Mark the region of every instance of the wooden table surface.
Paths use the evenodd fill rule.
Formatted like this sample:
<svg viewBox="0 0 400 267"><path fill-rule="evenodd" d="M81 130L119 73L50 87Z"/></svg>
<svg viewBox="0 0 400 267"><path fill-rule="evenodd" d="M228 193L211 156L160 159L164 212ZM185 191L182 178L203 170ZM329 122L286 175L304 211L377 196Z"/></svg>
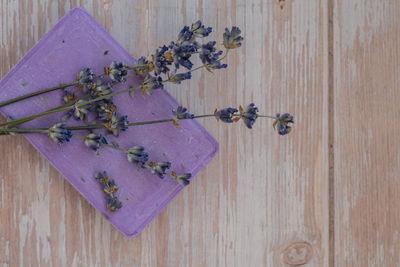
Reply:
<svg viewBox="0 0 400 267"><path fill-rule="evenodd" d="M174 38L183 25L201 19L220 36L226 26L238 25L243 31L245 40L242 47L228 56L229 69L210 75L206 72L196 73L190 82L177 86L170 86L166 89L194 113L204 113L219 107L256 102L263 113L288 112L295 114L295 128L289 136L280 137L273 131L270 121L260 119L251 131L240 125L225 125L212 120L201 120L202 125L220 142L220 151L214 159L182 193L139 235L132 239L124 238L61 177L24 138L10 136L0 138L0 263L4 266L294 266L400 266L400 162L399 129L400 25L400 1L354 0L153 0L56 1L48 0L0 0L0 63L2 76L71 8L82 4L133 56L149 55L158 45Z"/></svg>

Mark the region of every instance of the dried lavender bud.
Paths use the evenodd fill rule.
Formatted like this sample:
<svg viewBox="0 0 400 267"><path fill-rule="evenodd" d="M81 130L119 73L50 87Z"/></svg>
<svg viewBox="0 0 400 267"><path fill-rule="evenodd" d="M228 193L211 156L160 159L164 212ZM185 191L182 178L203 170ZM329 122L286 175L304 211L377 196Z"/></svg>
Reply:
<svg viewBox="0 0 400 267"><path fill-rule="evenodd" d="M206 66L207 70L211 71L213 69L217 69L226 68L228 64L221 64L221 62L219 58L222 53L222 51L217 51L215 47L216 43L215 41L211 41L201 46L200 54L199 55L201 60Z"/></svg>
<svg viewBox="0 0 400 267"><path fill-rule="evenodd" d="M118 199L117 197L113 196L107 198L107 208L109 212L115 212L122 208L122 204Z"/></svg>
<svg viewBox="0 0 400 267"><path fill-rule="evenodd" d="M70 130L66 129L64 123L57 123L53 125L47 130L49 130L48 135L51 140L58 144L61 144L65 142L69 142L71 137L72 137L72 134Z"/></svg>
<svg viewBox="0 0 400 267"><path fill-rule="evenodd" d="M188 113L186 108L182 106L178 106L177 109L172 111L173 115L173 117L179 120L180 119L192 119L194 118L194 114L192 114Z"/></svg>
<svg viewBox="0 0 400 267"><path fill-rule="evenodd" d="M114 180L108 180L108 182L104 184L103 185L103 190L106 195L111 196L118 191L118 187L116 185Z"/></svg>
<svg viewBox="0 0 400 267"><path fill-rule="evenodd" d="M126 114L125 116L117 116L119 115L115 112L114 112L109 122L105 123L105 127L112 133L116 136L120 135L119 134L119 131L125 131L128 127L129 122L128 122Z"/></svg>
<svg viewBox="0 0 400 267"><path fill-rule="evenodd" d="M172 73L168 78L169 81L176 84L181 84L182 81L185 80L191 79L191 72L188 72L184 73L180 73L178 74Z"/></svg>
<svg viewBox="0 0 400 267"><path fill-rule="evenodd" d="M171 163L169 162L148 162L145 167L151 170L152 174L156 175L161 179L163 179L166 173L167 169L168 169L171 167Z"/></svg>
<svg viewBox="0 0 400 267"><path fill-rule="evenodd" d="M106 171L102 171L104 172L99 172L95 174L95 178L99 183L103 184L103 185L108 183L108 179L109 179L107 174Z"/></svg>
<svg viewBox="0 0 400 267"><path fill-rule="evenodd" d="M90 112L91 106L90 104L85 105L85 104L87 101L80 99L74 106L73 111L73 115L76 120L82 120L82 121L86 120L88 113Z"/></svg>
<svg viewBox="0 0 400 267"><path fill-rule="evenodd" d="M226 49L233 49L241 46L241 41L244 39L239 35L241 34L241 30L238 27L234 26L233 26L230 32L227 27L225 30L225 32L223 35L223 43Z"/></svg>
<svg viewBox="0 0 400 267"><path fill-rule="evenodd" d="M149 62L147 61L145 57L140 57L139 59L135 60L133 67L136 74L137 75L142 77L146 77L149 71L150 71L148 65Z"/></svg>
<svg viewBox="0 0 400 267"><path fill-rule="evenodd" d="M82 85L86 84L91 83L94 81L95 76L93 72L90 68L84 68L79 72L77 76L78 82L78 83Z"/></svg>
<svg viewBox="0 0 400 267"><path fill-rule="evenodd" d="M160 49L157 49L155 55L153 56L154 72L155 75L159 75L162 73L167 73L169 70L168 66L172 64L173 60L173 58L171 52L168 47L164 45L165 46L160 47Z"/></svg>
<svg viewBox="0 0 400 267"><path fill-rule="evenodd" d="M181 106L177 106L179 107L175 110L172 110L173 118L173 122L176 127L180 126L179 125L179 120L184 119L192 119L194 118L194 114L192 114L188 113L186 108Z"/></svg>
<svg viewBox="0 0 400 267"><path fill-rule="evenodd" d="M193 30L192 32L188 26L184 26L183 28L178 35L177 43L179 46L183 45L192 44L194 41L194 35Z"/></svg>
<svg viewBox="0 0 400 267"><path fill-rule="evenodd" d="M191 29L192 33L193 31L194 36L200 38L208 36L212 31L212 28L210 27L205 28L205 27L200 20L192 24Z"/></svg>
<svg viewBox="0 0 400 267"><path fill-rule="evenodd" d="M118 188L114 180L110 180L105 170L104 172L99 172L95 174L95 179L101 184L104 194L105 192L106 198L106 206L109 212L114 212L118 210L122 207L122 204L114 194L118 191Z"/></svg>
<svg viewBox="0 0 400 267"><path fill-rule="evenodd" d="M96 133L89 133L84 139L84 144L91 149L97 153L99 149L102 144L108 144L107 140L100 134Z"/></svg>
<svg viewBox="0 0 400 267"><path fill-rule="evenodd" d="M219 110L218 109L215 113L215 117L220 120L226 123L232 123L233 121L233 115L239 111L235 108L229 108L231 107Z"/></svg>
<svg viewBox="0 0 400 267"><path fill-rule="evenodd" d="M217 60L218 60L218 58L222 53L222 51L217 51L215 47L216 43L215 41L211 41L207 43L202 45L201 48L199 56L201 60L204 64L211 64Z"/></svg>
<svg viewBox="0 0 400 267"><path fill-rule="evenodd" d="M104 122L108 122L111 120L116 109L116 106L109 100L105 101L100 101L95 104L97 104L96 109L97 115L97 119Z"/></svg>
<svg viewBox="0 0 400 267"><path fill-rule="evenodd" d="M162 89L163 87L162 81L161 77L154 77L149 74L143 81L141 88L142 88L142 94L143 96L145 92L146 93L149 95L151 95L153 90L158 89Z"/></svg>
<svg viewBox="0 0 400 267"><path fill-rule="evenodd" d="M174 172L172 172L171 175L178 183L184 186L188 185L190 182L189 178L190 179L192 175L191 173L187 173L180 175L178 175Z"/></svg>
<svg viewBox="0 0 400 267"><path fill-rule="evenodd" d="M274 127L277 126L279 135L285 135L290 133L292 129L290 125L289 127L289 123L294 123L294 117L288 113L285 113L281 115L279 114L280 113L276 114L276 119L273 125Z"/></svg>
<svg viewBox="0 0 400 267"><path fill-rule="evenodd" d="M62 102L65 103L69 103L75 100L75 94L64 89L64 92L62 98Z"/></svg>
<svg viewBox="0 0 400 267"><path fill-rule="evenodd" d="M258 112L258 108L257 107L256 108L254 103L249 104L246 109L245 112L241 106L240 109L240 115L244 122L247 127L247 128L251 129L253 125L258 117L257 112Z"/></svg>
<svg viewBox="0 0 400 267"><path fill-rule="evenodd" d="M91 91L91 95L98 97L108 95L112 93L113 89L113 85L110 83L103 83L99 80L97 80L93 87L93 90Z"/></svg>
<svg viewBox="0 0 400 267"><path fill-rule="evenodd" d="M137 163L141 164L141 166L143 169L145 165L148 160L149 156L148 153L144 152L144 147L140 146L135 146L127 150L127 157L128 161L133 163Z"/></svg>
<svg viewBox="0 0 400 267"><path fill-rule="evenodd" d="M173 42L172 41L169 47L173 52L173 57L176 71L180 67L178 66L182 66L190 70L192 68L193 64L190 60L191 56L195 53L197 52L199 44L195 42L188 44L182 45L178 45Z"/></svg>
<svg viewBox="0 0 400 267"><path fill-rule="evenodd" d="M127 74L127 70L125 66L124 66L122 62L119 62L113 61L106 72L110 78L113 82L123 82L125 81L125 77Z"/></svg>

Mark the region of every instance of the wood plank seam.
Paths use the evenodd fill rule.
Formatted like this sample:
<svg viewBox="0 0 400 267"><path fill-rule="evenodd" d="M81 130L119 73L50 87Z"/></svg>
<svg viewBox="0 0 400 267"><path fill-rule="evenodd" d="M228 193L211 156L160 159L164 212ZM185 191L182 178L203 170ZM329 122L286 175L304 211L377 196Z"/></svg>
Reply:
<svg viewBox="0 0 400 267"><path fill-rule="evenodd" d="M335 226L335 198L334 175L334 103L334 0L327 0L328 2L327 9L328 7L328 17L327 15L328 23L328 92L328 140L329 144L328 153L328 195L329 199L328 201L328 205L329 213L328 211L329 221L328 229L329 235L328 262L329 266L335 266Z"/></svg>

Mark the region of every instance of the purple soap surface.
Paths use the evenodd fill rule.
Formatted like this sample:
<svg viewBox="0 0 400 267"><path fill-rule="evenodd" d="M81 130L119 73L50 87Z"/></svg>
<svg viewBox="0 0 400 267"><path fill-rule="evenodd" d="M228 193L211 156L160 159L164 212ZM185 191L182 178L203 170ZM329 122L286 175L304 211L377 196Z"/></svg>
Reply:
<svg viewBox="0 0 400 267"><path fill-rule="evenodd" d="M163 180L151 174L149 170L143 169L132 163L128 162L124 153L105 147L100 148L100 154L97 155L83 144L81 140L74 138L68 143L61 145L53 144L46 134L26 134L25 137L98 211L104 214L114 227L127 237L132 237L138 234L184 187L167 175ZM76 80L76 75L83 67L91 67L96 74L102 73L104 66L108 66L113 61L120 61L129 65L133 64L133 57L120 45L83 8L75 8L66 14L17 64L0 82L0 102L29 93L55 86L61 82L68 83ZM122 148L129 148L136 145L144 146L152 161L168 161L172 163L171 171L175 171L179 174L189 172L194 176L213 158L218 149L218 142L195 120L180 121L180 127L176 128L172 123L165 123L130 127L126 132L121 132L119 137L107 136L108 141L116 140ZM128 115L129 122L145 121L172 118L171 110L180 104L164 90L155 90L152 96L141 97L139 90L132 99L127 93L113 98L119 114ZM1 114L6 117L10 116L15 119L34 114L61 105L62 90L57 90L0 108ZM124 206L114 214L107 211L105 197L101 187L94 177L94 173L105 170L120 188L116 195ZM60 113L42 117L25 124L20 128L46 128L59 121L64 113ZM140 79L132 78L125 83L117 86L113 90L118 91L140 83ZM77 125L74 119L69 119L66 125ZM82 135L88 132L78 132Z"/></svg>

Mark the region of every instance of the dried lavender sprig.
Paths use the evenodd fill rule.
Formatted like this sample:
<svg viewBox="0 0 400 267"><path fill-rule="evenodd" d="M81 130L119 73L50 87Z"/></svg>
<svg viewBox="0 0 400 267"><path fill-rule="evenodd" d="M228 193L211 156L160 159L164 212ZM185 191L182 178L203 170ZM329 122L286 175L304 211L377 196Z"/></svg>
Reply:
<svg viewBox="0 0 400 267"><path fill-rule="evenodd" d="M140 84L139 86L133 87L127 89L112 93L108 95L98 97L94 99L86 101L85 102L80 104L76 103L72 105L67 106L63 105L61 107L52 109L44 112L22 118L10 121L5 123L1 123L0 126L11 126L9 125L15 126L26 122L35 119L39 117L48 115L60 112L71 110L77 107L100 101L105 99L109 99L114 96L121 94L126 93L139 88L142 86Z"/></svg>
<svg viewBox="0 0 400 267"><path fill-rule="evenodd" d="M105 193L107 211L111 212L115 212L119 210L123 206L122 204L114 194L118 191L118 188L114 180L109 179L108 175L107 175L106 171L102 171L104 172L97 172L95 175L95 179L99 182L103 189L104 195Z"/></svg>
<svg viewBox="0 0 400 267"><path fill-rule="evenodd" d="M21 133L25 134L30 133L46 133L49 131L46 129L18 129L13 128L9 129L0 129L0 135L3 135L9 133ZM147 121L131 123L127 124L128 127L153 124L169 122L175 122L177 118L168 118L170 119L166 119ZM102 129L107 128L103 125L89 125L85 126L75 126L67 127L65 128L71 131L86 130ZM211 114L197 115L192 118L186 118L178 119L179 121L182 120L211 117L216 117L215 113ZM277 118L273 116L265 115L258 115L258 117L261 117L268 118L276 120ZM240 118L242 116L239 114L233 114L232 117Z"/></svg>
<svg viewBox="0 0 400 267"><path fill-rule="evenodd" d="M192 27L185 26L179 34L176 43L171 42L170 46L163 46L156 50L156 54L152 56L152 60L148 61L142 57L136 62L139 66L137 74L142 74L146 75L147 80L153 83L152 88L142 87L142 94L147 91L150 95L153 87L156 89L162 87L162 83L160 79L160 74L169 72L169 65L175 64L175 74L180 65L186 68L191 72L204 67L211 72L215 69L227 68L227 64L221 64L222 59L226 57L230 49L236 48L240 46L243 39L240 35L240 31L238 27L233 27L231 31L227 29L223 36L224 45L227 50L225 56L221 58L219 58L223 51L218 51L215 47L216 42L210 42L201 46L196 42L196 38L208 36L212 29L203 27L201 20L191 25ZM122 76L126 75L126 70L132 68L123 66L122 63L113 62L110 66L105 68L105 74L109 75L112 80L122 81L124 80ZM11 128L23 123L29 121L38 117L79 107L75 105L68 108L58 108L38 114L5 123L0 124L0 126L9 126ZM192 70L192 64L189 59L194 53L199 53L201 60L205 64ZM78 77L78 84L82 85L87 81L86 77L90 80L93 80L93 74L89 69L85 69L80 73L89 71L88 76L83 74L83 77ZM149 75L152 70L156 76L154 79ZM146 65L147 71L142 72L143 66L139 64ZM132 94L135 91L132 89L128 91ZM160 81L160 87L156 81ZM97 98L94 102L99 101ZM175 81L173 78L171 82Z"/></svg>
<svg viewBox="0 0 400 267"><path fill-rule="evenodd" d="M55 91L60 89L64 89L70 87L75 86L79 84L79 80L74 82L69 83L63 84L65 83L60 83L60 85L44 89L34 92L24 95L11 99L1 102L0 103L0 107L3 107L32 97ZM144 67L140 65L136 65L134 66L125 66L129 69L133 69L142 67ZM103 73L98 75L94 76L94 78L98 78L103 76L107 74Z"/></svg>
<svg viewBox="0 0 400 267"><path fill-rule="evenodd" d="M114 96L125 93L130 93L135 90L139 88L142 88L143 86L141 83L140 85L126 89L103 96L98 97L94 99L86 101L80 105L76 103L73 105L67 106L63 105L58 108L54 108L44 112L33 115L18 119L10 121L4 123L0 123L0 127L3 126L14 127L26 122L30 121L39 117L48 115L73 109L82 105L85 105L96 102L106 99L109 99ZM189 71L192 72L198 70L202 68L207 68L208 64L206 63L194 69L193 69ZM222 58L218 59L218 61L222 61L227 55L229 50L229 48ZM170 81L171 80L167 79L163 81L161 81L161 83L170 82ZM77 101L79 100L78 98Z"/></svg>
<svg viewBox="0 0 400 267"><path fill-rule="evenodd" d="M85 100L91 97L90 95L86 95L82 97L77 99L72 103L66 103L55 108L53 108L44 112L25 117L18 119L8 121L5 123L0 123L0 127L3 126L7 126L8 128L12 128L22 124L30 121L39 117L51 114L69 110L72 110L88 104L110 98L113 96L110 93L109 95L101 96L92 100L97 100L95 101L87 101L83 102L80 100ZM134 75L132 74L128 76L125 78L128 79ZM130 90L134 90L135 89L129 88ZM78 104L79 101L81 101L81 104ZM117 84L118 82L114 83Z"/></svg>
<svg viewBox="0 0 400 267"><path fill-rule="evenodd" d="M0 129L0 136L4 133L21 133L25 134L30 133L47 133L48 131L49 130L43 128L39 129L22 129L10 128L6 128L4 129ZM166 119L147 121L131 123L127 124L128 127L143 125L154 124L168 122L174 122L175 118L169 118L171 119ZM77 126L65 127L69 130L71 131L86 130L103 129L107 128L103 125L88 125L86 126ZM213 114L206 114L204 115L198 115L193 117L192 119L198 118L211 117L215 117L215 115ZM192 118L185 118L181 119L178 120L185 120L190 119Z"/></svg>
<svg viewBox="0 0 400 267"><path fill-rule="evenodd" d="M208 36L212 30L211 26L206 28L200 21L193 23L191 27L185 26L179 34L175 45L173 41L169 47L166 46L160 47L160 50L156 50L156 54L150 64L155 68L156 68L155 73L163 72L170 69L166 66L172 64L172 55L171 50L178 49L192 48L193 51L182 51L179 53L175 53L179 56L182 53L187 53L189 58L185 61L191 64L190 59L191 54L198 53L199 45L196 41L196 38L200 38ZM139 61L147 64L139 64L132 66L124 66L124 70L119 68L119 62L113 62L109 67L105 67L105 73L99 75L96 77L100 77L104 75L109 75L112 80L123 81L123 72L130 69L136 69L138 74L142 72L144 67L149 73L151 70L145 58L140 58ZM0 107L5 106L32 97L57 90L81 84L78 78L78 81L49 88L38 91L5 101L0 102ZM234 42L240 41L244 39L240 36L240 31L238 27L233 27L230 33L227 28L223 37L225 46L228 50L234 48L238 47L241 45L230 45ZM225 65L218 64L218 60L213 62L209 62L208 70L227 66ZM229 41L230 46L225 45ZM184 63L183 66L187 66Z"/></svg>

